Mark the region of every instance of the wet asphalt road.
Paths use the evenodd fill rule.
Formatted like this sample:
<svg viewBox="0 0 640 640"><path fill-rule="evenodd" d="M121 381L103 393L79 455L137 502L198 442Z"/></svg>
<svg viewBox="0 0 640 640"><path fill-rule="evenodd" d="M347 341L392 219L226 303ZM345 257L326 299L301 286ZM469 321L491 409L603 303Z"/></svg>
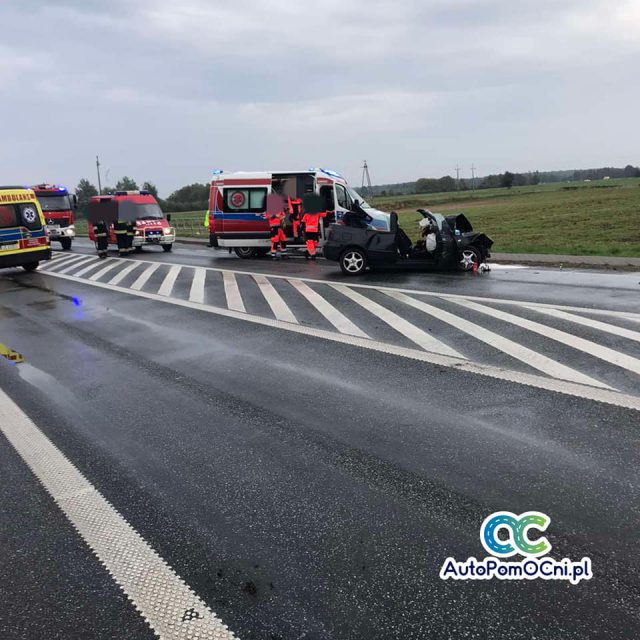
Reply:
<svg viewBox="0 0 640 640"><path fill-rule="evenodd" d="M632 638L640 636L639 479L640 412L259 325L41 274L0 271L0 341L23 353L26 362L13 366L0 360L0 386L240 638L280 639L507 638ZM0 434L0 637L5 638L146 638L153 634L5 439ZM591 556L595 578L574 586L563 582L444 582L437 576L446 557L485 556L478 537L482 519L497 509L518 513L535 509L550 515L549 537L555 558ZM640 274L506 269L481 277L440 274L374 273L364 283L486 297L640 312ZM144 260L282 274L344 282L332 264L245 262L202 248L179 247L173 255L145 252ZM594 366L592 374L640 396L636 374L605 371ZM558 346L565 363L571 355Z"/></svg>

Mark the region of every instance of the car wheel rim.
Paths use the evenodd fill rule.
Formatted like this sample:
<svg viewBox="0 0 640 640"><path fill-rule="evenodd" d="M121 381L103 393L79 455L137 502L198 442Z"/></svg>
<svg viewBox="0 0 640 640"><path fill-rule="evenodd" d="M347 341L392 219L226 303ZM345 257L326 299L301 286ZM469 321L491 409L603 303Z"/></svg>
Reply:
<svg viewBox="0 0 640 640"><path fill-rule="evenodd" d="M460 262L460 265L466 270L470 270L476 262L476 257L474 253L470 251L463 251Z"/></svg>
<svg viewBox="0 0 640 640"><path fill-rule="evenodd" d="M361 270L364 264L364 259L359 253L351 252L346 254L343 260L344 265L346 270L353 273L357 272Z"/></svg>

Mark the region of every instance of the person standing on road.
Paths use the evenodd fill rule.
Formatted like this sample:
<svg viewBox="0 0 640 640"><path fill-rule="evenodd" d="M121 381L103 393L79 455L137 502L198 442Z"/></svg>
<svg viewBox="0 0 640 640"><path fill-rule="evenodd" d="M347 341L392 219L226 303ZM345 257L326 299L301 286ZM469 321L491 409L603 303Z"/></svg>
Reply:
<svg viewBox="0 0 640 640"><path fill-rule="evenodd" d="M125 221L118 219L114 225L114 232L116 239L119 254L121 257L128 254L127 245L127 224Z"/></svg>
<svg viewBox="0 0 640 640"><path fill-rule="evenodd" d="M294 198L288 197L288 209L290 218L292 225L293 231L293 235L294 239L299 238L300 234L301 219L302 213L302 200L299 198Z"/></svg>
<svg viewBox="0 0 640 640"><path fill-rule="evenodd" d="M309 194L304 196L303 205L304 214L301 221L304 228L306 244L306 259L315 260L319 238L320 222L320 218L326 217L327 212L322 210L323 204L322 198L315 194Z"/></svg>
<svg viewBox="0 0 640 640"><path fill-rule="evenodd" d="M269 194L267 197L266 210L264 215L269 225L271 245L271 250L270 254L272 258L285 257L287 253L286 238L283 227L283 222L285 218L284 207L284 199L278 194Z"/></svg>
<svg viewBox="0 0 640 640"><path fill-rule="evenodd" d="M133 244L136 228L136 222L128 221L126 228L126 249L129 254L134 251Z"/></svg>
<svg viewBox="0 0 640 640"><path fill-rule="evenodd" d="M103 220L93 224L96 247L99 258L103 259L107 257L108 243L108 229L107 225Z"/></svg>

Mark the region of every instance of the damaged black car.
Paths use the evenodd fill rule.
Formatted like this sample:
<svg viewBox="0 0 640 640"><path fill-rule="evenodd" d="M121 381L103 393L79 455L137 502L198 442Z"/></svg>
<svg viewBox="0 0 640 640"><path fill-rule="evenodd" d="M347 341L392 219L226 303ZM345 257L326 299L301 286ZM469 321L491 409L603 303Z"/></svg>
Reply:
<svg viewBox="0 0 640 640"><path fill-rule="evenodd" d="M394 212L390 212L390 231L383 231L370 227L365 210L356 208L343 217L341 224L331 224L323 250L325 258L338 262L345 275L359 275L372 267L395 265L411 268L420 269L473 271L486 264L493 241L486 234L474 231L471 224L464 214L446 216L423 209L416 210L421 214L419 239L414 243L398 224L398 215Z"/></svg>

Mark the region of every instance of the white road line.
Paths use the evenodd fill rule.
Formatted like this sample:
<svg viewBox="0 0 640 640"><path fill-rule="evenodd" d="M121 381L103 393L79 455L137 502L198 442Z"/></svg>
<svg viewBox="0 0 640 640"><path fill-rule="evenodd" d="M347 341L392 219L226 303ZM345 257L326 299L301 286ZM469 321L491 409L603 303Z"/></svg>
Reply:
<svg viewBox="0 0 640 640"><path fill-rule="evenodd" d="M96 256L95 257L95 263L90 263L77 272L73 274L76 277L82 277L94 269L99 267L104 264L104 261Z"/></svg>
<svg viewBox="0 0 640 640"><path fill-rule="evenodd" d="M193 638L231 640L236 637L159 555L97 490L4 392L0 389L0 429L98 559L158 636L164 640L184 640ZM102 567L96 562L95 571L102 571Z"/></svg>
<svg viewBox="0 0 640 640"><path fill-rule="evenodd" d="M49 263L41 266L40 270L46 271L57 270L60 268L72 265L73 264L80 264L84 262L95 256L80 255L82 256L75 256L68 258L61 259L54 263Z"/></svg>
<svg viewBox="0 0 640 640"><path fill-rule="evenodd" d="M115 275L109 282L109 284L116 285L120 283L126 276L139 266L140 266L138 262L132 262L124 268ZM118 260L119 265L123 261Z"/></svg>
<svg viewBox="0 0 640 640"><path fill-rule="evenodd" d="M602 360L640 375L640 360L590 341L559 330L552 327L470 301L454 300L456 304L523 328L558 342Z"/></svg>
<svg viewBox="0 0 640 640"><path fill-rule="evenodd" d="M388 287L377 285L360 284L352 281L348 286L353 289L363 289L381 291L396 291L410 295L438 297L445 299L453 299L474 300L484 303L495 303L520 307L525 306L539 308L555 308L570 311L583 312L595 315L604 315L640 321L640 313L582 307L570 306L547 303L537 303L524 300L516 300L443 293L436 291L428 291L404 288ZM290 275L267 274L240 270L227 269L216 267L202 267L209 271L228 273L251 276L260 275L273 279L290 280ZM308 283L327 284L342 284L334 281L302 277L295 278ZM193 264L187 264L160 262L166 265L177 264L182 267L193 268ZM145 260L135 260L140 263L154 264L154 262ZM122 260L132 260L126 258Z"/></svg>
<svg viewBox="0 0 640 640"><path fill-rule="evenodd" d="M556 309L544 309L528 307L536 312L560 319L565 320L621 337L640 342L640 332L631 330L588 318L580 316Z"/></svg>
<svg viewBox="0 0 640 640"><path fill-rule="evenodd" d="M368 311L387 324L393 329L401 334L427 351L456 358L466 359L462 354L410 323L400 316L383 306L346 286L342 285L332 284L331 286L344 295Z"/></svg>
<svg viewBox="0 0 640 640"><path fill-rule="evenodd" d="M79 260L75 261L70 265L71 260L62 266L65 267L57 271L60 273L68 273L81 266L90 262L93 267L93 262L98 260L97 256L87 256Z"/></svg>
<svg viewBox="0 0 640 640"><path fill-rule="evenodd" d="M226 299L228 309L244 313L246 311L239 289L237 281L233 272L227 271L222 271Z"/></svg>
<svg viewBox="0 0 640 640"><path fill-rule="evenodd" d="M101 269L90 277L89 279L93 281L97 280L104 275L118 266L121 266L118 260L112 259L106 259L108 264Z"/></svg>
<svg viewBox="0 0 640 640"><path fill-rule="evenodd" d="M529 366L555 378L598 387L611 389L613 388L593 378L555 361L514 341L488 330L481 326L442 309L410 297L398 292L384 292L389 296L436 318L507 354L512 357L523 362Z"/></svg>
<svg viewBox="0 0 640 640"><path fill-rule="evenodd" d="M181 267L174 265L169 270L158 290L158 295L169 296L171 295L175 282L181 270Z"/></svg>
<svg viewBox="0 0 640 640"><path fill-rule="evenodd" d="M200 267L195 267L190 291L189 300L193 302L204 303L204 295L206 274L206 270Z"/></svg>
<svg viewBox="0 0 640 640"><path fill-rule="evenodd" d="M280 295L264 275L254 275L253 278L257 284L261 292L265 298L276 318L277 319L285 322L298 323L296 318Z"/></svg>
<svg viewBox="0 0 640 640"><path fill-rule="evenodd" d="M133 295L142 298L225 317L308 336L410 359L492 378L612 405L640 412L640 397L551 378L514 371L459 359L415 349L398 346L324 330L257 316L233 310L201 304L177 298L164 297L150 292L138 291L105 283L79 280L69 275L54 273L46 273L52 277L71 281L111 291Z"/></svg>
<svg viewBox="0 0 640 640"><path fill-rule="evenodd" d="M337 329L342 333L357 336L364 338L370 337L337 309L332 305L323 297L305 283L296 279L292 279L287 281L304 297Z"/></svg>
<svg viewBox="0 0 640 640"><path fill-rule="evenodd" d="M141 290L146 283L154 272L161 266L161 263L154 263L152 262L142 273L131 286L131 289L136 290Z"/></svg>

